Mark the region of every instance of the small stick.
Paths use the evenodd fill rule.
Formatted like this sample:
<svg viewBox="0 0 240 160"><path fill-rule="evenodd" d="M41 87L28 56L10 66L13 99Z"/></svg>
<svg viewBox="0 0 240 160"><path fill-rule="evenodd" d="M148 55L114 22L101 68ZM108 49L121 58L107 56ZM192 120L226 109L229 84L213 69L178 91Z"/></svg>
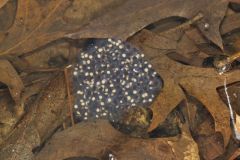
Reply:
<svg viewBox="0 0 240 160"><path fill-rule="evenodd" d="M23 70L28 73L41 72L53 72L60 71L63 69L59 68L33 68L29 69Z"/></svg>
<svg viewBox="0 0 240 160"><path fill-rule="evenodd" d="M166 34L174 32L180 30L185 30L189 28L190 28L190 26L200 20L204 17L202 13L200 11L198 14L191 19L184 23L175 27L165 31L161 33L160 32L160 36L162 34Z"/></svg>
<svg viewBox="0 0 240 160"><path fill-rule="evenodd" d="M69 68L73 67L70 65L68 66L65 68L64 67L64 72L66 84L67 90L68 100L68 104L69 112L71 120L72 125L74 125L73 113L72 108L72 100L70 92L70 85L68 84L70 84L68 76L68 68Z"/></svg>

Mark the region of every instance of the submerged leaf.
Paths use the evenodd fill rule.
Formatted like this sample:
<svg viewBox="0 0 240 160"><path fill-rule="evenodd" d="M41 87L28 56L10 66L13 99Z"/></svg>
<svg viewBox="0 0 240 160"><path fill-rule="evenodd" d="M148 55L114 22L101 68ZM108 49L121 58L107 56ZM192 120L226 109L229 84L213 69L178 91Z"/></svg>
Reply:
<svg viewBox="0 0 240 160"><path fill-rule="evenodd" d="M0 159L9 160L16 160L23 159L30 160L33 158L33 154L32 150L40 145L46 138L50 136L53 132L63 121L66 115L67 109L65 105L66 92L65 81L63 77L63 74L59 74L56 78L53 79L41 93L34 103L30 107L30 111L24 116L22 120L18 125L15 130L12 131L8 138L0 147Z"/></svg>
<svg viewBox="0 0 240 160"><path fill-rule="evenodd" d="M171 139L148 139L132 138L115 130L107 121L99 120L95 122L85 122L76 125L64 131L56 133L42 151L36 156L36 160L61 160L70 157L81 157L86 156L91 157L95 157L99 159L109 159L114 156L117 160L144 160L149 159L154 160L179 159L179 160L188 158L189 159L199 159L197 146L193 139L188 134L184 132L184 135L178 139L175 138Z"/></svg>
<svg viewBox="0 0 240 160"><path fill-rule="evenodd" d="M14 99L17 104L18 102L19 104L20 100L21 93L23 89L24 88L23 83L21 79L16 71L13 67L9 62L10 61L5 60L1 59L3 60L0 60L0 82L1 82L7 85L11 94L12 98Z"/></svg>
<svg viewBox="0 0 240 160"><path fill-rule="evenodd" d="M80 8L77 12L80 18L77 18L73 21L69 20L68 15L71 10L73 0L54 0L50 1L34 0L18 0L18 6L16 16L14 23L7 32L0 33L0 55L13 54L20 55L38 48L50 42L58 39L63 37L67 33L69 33L78 28L86 23L100 10L107 5L112 2L111 0L107 1L104 1L104 3L90 3L99 6L89 8L83 7L90 2L86 1L79 1ZM98 0L94 0L94 2L98 2ZM64 15L66 11L66 15Z"/></svg>
<svg viewBox="0 0 240 160"><path fill-rule="evenodd" d="M0 8L1 8L10 0L1 0L0 3Z"/></svg>
<svg viewBox="0 0 240 160"><path fill-rule="evenodd" d="M163 19L170 17L182 17L190 19L195 16L200 12L204 13L203 14L203 18L198 24L199 28L206 37L217 45L221 48L223 48L222 41L219 31L219 26L225 14L227 8L228 2L224 0L219 1L217 0L206 0L202 1L194 0L170 0L166 1L158 0L132 0L124 3L115 9L108 12L104 15L92 21L87 25L81 28L78 32L69 34L66 37L77 39L82 38L102 38L115 37L123 39L127 39L127 38L148 25L157 21Z"/></svg>
<svg viewBox="0 0 240 160"><path fill-rule="evenodd" d="M214 68L200 68L181 64L172 60L165 55L160 52L160 48L156 45L150 46L145 45L144 41L141 42L143 43L137 44L143 50L147 58L153 64L153 68L158 72L163 79L164 83L163 91L152 105L153 113L153 120L149 130L154 129L158 124L164 120L171 110L173 110L180 101L184 97L179 84L192 96L196 97L200 101L203 103L212 115L215 121L215 127L216 131L219 131L223 134L225 146L228 143L231 133L229 109L228 108L219 97L216 88L223 85L225 77L225 75L219 75ZM237 71L230 72L226 74L228 83L232 83L238 81L240 76L240 70L235 70ZM157 39L151 37L158 36L145 31L135 37L135 39L143 39L146 41L153 39ZM161 44L161 40L157 43ZM151 43L156 44L157 42Z"/></svg>

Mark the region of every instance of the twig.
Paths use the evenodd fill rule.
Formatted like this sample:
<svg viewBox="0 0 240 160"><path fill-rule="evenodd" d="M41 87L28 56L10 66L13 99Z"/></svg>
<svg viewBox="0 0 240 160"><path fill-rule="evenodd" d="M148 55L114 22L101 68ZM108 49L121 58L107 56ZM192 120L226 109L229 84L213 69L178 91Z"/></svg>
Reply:
<svg viewBox="0 0 240 160"><path fill-rule="evenodd" d="M29 69L23 70L28 73L41 72L51 72L62 71L62 68L33 68Z"/></svg>
<svg viewBox="0 0 240 160"><path fill-rule="evenodd" d="M74 125L73 113L72 108L72 98L70 92L70 85L68 84L70 84L69 80L68 76L69 78L68 73L68 69L72 67L70 64L69 67L68 65L65 69L64 67L64 72L66 84L67 90L68 100L68 104L69 112L71 120L72 125Z"/></svg>
<svg viewBox="0 0 240 160"><path fill-rule="evenodd" d="M178 31L179 29L179 31L183 30L182 31L187 29L191 27L191 25L202 19L204 17L202 13L200 11L198 14L191 19L184 23L168 30L161 33L159 34L167 34Z"/></svg>

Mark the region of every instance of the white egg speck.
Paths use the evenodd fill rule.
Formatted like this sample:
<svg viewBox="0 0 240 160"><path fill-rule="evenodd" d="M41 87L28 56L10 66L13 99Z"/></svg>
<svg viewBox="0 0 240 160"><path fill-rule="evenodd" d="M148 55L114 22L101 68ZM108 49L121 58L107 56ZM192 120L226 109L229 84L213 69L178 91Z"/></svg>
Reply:
<svg viewBox="0 0 240 160"><path fill-rule="evenodd" d="M73 74L75 76L77 76L77 71L74 71Z"/></svg>
<svg viewBox="0 0 240 160"><path fill-rule="evenodd" d="M77 103L76 105L75 103L74 108L77 109L78 107Z"/></svg>
<svg viewBox="0 0 240 160"><path fill-rule="evenodd" d="M104 49L100 48L99 47L98 52L102 52L103 50Z"/></svg>

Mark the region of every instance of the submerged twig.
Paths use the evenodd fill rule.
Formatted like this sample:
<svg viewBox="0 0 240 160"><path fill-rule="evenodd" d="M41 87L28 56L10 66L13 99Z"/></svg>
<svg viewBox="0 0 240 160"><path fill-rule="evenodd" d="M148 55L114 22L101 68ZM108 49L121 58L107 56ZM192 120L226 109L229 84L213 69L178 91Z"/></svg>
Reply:
<svg viewBox="0 0 240 160"><path fill-rule="evenodd" d="M182 29L182 31L187 29L191 27L191 25L192 25L200 20L204 17L202 13L200 11L198 14L184 23L168 30L163 32L163 34L164 34L168 35L166 34L171 33L177 31L181 31ZM162 34L161 32L160 34Z"/></svg>
<svg viewBox="0 0 240 160"><path fill-rule="evenodd" d="M68 69L73 66L70 65L68 66L64 69L64 72L66 84L67 89L68 101L69 112L71 120L72 125L74 125L73 113L72 108L72 100L70 92L70 85L68 84L70 84L68 76Z"/></svg>

